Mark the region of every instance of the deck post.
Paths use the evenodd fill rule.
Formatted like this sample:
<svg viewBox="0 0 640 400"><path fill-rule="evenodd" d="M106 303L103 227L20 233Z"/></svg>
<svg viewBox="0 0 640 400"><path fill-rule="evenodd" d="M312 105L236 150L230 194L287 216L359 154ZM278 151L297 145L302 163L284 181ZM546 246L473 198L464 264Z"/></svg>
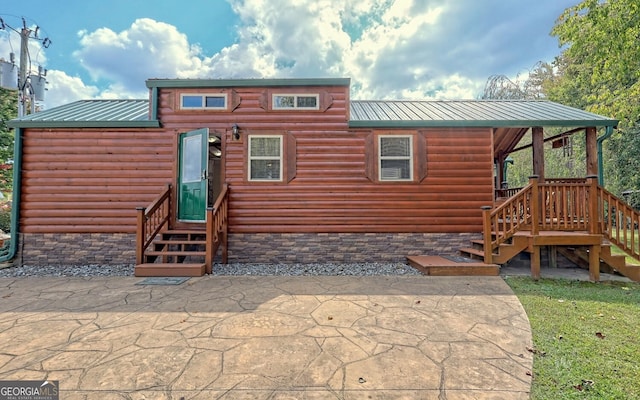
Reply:
<svg viewBox="0 0 640 400"><path fill-rule="evenodd" d="M549 245L551 246L547 246L548 252L548 259L549 267L552 268L558 268L557 259L557 246L553 245Z"/></svg>
<svg viewBox="0 0 640 400"><path fill-rule="evenodd" d="M206 211L206 232L205 239L206 237L205 250L205 271L208 275L212 273L212 267L214 255L213 254L213 240L215 236L214 229L215 229L214 214L213 208L207 206Z"/></svg>
<svg viewBox="0 0 640 400"><path fill-rule="evenodd" d="M588 230L590 234L598 234L602 233L600 227L600 222L598 192L598 175L589 175L586 180L588 187L588 197L587 195L588 203Z"/></svg>
<svg viewBox="0 0 640 400"><path fill-rule="evenodd" d="M137 207L136 210L137 225L136 234L136 265L139 265L143 263L144 244L146 236L145 227L145 217L146 207Z"/></svg>
<svg viewBox="0 0 640 400"><path fill-rule="evenodd" d="M600 277L600 245L591 245L589 252L589 278L591 282L598 282Z"/></svg>
<svg viewBox="0 0 640 400"><path fill-rule="evenodd" d="M541 246L533 245L531 256L531 271L532 279L539 280L541 274L540 270L541 266L541 259L540 250Z"/></svg>
<svg viewBox="0 0 640 400"><path fill-rule="evenodd" d="M539 226L541 211L540 212L541 203L540 194L538 188L538 181L539 177L537 175L533 175L529 177L529 181L532 186L531 199L530 209L531 217L531 231L532 235L537 235L539 231Z"/></svg>
<svg viewBox="0 0 640 400"><path fill-rule="evenodd" d="M492 264L492 255L493 251L492 244L492 233L491 218L491 214L492 206L481 206L483 221L483 238L484 260L484 264Z"/></svg>
<svg viewBox="0 0 640 400"><path fill-rule="evenodd" d="M174 228L174 224L175 220L174 215L174 206L173 202L174 194L172 191L173 190L172 185L170 182L168 185L167 183L167 189L169 193L168 202L168 212L167 210L168 218L168 227L170 230ZM177 194L176 193L175 198L177 198Z"/></svg>

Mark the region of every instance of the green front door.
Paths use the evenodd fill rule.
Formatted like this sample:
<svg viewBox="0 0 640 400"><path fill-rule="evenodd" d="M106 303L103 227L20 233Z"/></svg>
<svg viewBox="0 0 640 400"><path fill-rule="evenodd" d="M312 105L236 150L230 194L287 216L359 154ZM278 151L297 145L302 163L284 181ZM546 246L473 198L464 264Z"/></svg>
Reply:
<svg viewBox="0 0 640 400"><path fill-rule="evenodd" d="M178 211L178 219L182 221L201 222L205 221L205 214L207 202L208 148L208 128L201 129L180 134L179 153L179 176Z"/></svg>

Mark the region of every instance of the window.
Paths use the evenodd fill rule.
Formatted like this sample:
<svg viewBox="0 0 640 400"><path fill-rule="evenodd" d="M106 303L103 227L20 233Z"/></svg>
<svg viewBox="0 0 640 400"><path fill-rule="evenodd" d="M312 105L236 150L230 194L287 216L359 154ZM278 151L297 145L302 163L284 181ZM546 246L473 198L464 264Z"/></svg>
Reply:
<svg viewBox="0 0 640 400"><path fill-rule="evenodd" d="M211 109L226 110L227 106L227 98L226 94L181 94L180 99L181 109Z"/></svg>
<svg viewBox="0 0 640 400"><path fill-rule="evenodd" d="M248 145L249 158L248 175L250 181L282 181L282 169L283 171L282 159L283 149L282 136L266 136L250 135Z"/></svg>
<svg viewBox="0 0 640 400"><path fill-rule="evenodd" d="M319 110L319 94L274 94L272 97L272 109L277 110L292 109Z"/></svg>
<svg viewBox="0 0 640 400"><path fill-rule="evenodd" d="M413 180L413 161L412 136L381 136L378 137L379 141L379 161L378 168L380 181L409 181Z"/></svg>

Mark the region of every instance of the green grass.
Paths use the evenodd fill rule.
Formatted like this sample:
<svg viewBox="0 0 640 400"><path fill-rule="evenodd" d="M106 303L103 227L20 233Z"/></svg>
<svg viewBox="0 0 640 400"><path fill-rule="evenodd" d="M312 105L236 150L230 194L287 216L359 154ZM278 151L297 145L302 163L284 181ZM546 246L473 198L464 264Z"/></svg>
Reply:
<svg viewBox="0 0 640 400"><path fill-rule="evenodd" d="M532 399L640 399L640 284L619 282L596 283L545 279L536 282L529 278L511 277L505 280L512 288L525 308L532 327L534 346L533 350L534 358Z"/></svg>

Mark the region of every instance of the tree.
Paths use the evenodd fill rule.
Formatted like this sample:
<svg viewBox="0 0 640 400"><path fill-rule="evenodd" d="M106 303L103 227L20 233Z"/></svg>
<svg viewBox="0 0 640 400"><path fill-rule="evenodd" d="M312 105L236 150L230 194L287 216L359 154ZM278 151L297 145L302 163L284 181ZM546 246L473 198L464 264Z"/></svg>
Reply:
<svg viewBox="0 0 640 400"><path fill-rule="evenodd" d="M545 99L548 88L553 86L557 78L553 65L549 63L540 61L533 66L525 79L521 80L519 74L514 81L503 75L493 75L488 78L481 99L487 99L532 100ZM584 177L586 160L584 137L570 136L566 145L560 148L554 148L550 142L545 145L545 172L548 177ZM533 161L532 152L529 148L510 154L514 163L508 166L507 180L509 187L520 187L526 185L529 177L533 172ZM555 128L546 128L544 136L552 136L561 133L563 129ZM519 147L532 142L531 132L528 132L519 143Z"/></svg>
<svg viewBox="0 0 640 400"><path fill-rule="evenodd" d="M12 190L13 176L13 171L12 164L14 153L14 138L13 133L5 122L12 119L17 116L17 92L0 88L0 191L4 192Z"/></svg>
<svg viewBox="0 0 640 400"><path fill-rule="evenodd" d="M620 120L619 129L610 140L605 142L607 151L604 157L606 183L614 193L620 194L626 190L640 190L640 85L640 3L636 0L587 0L566 10L558 19L551 33L558 38L560 46L565 47L562 53L555 61L556 77L547 83L545 91L549 99L596 113L613 117Z"/></svg>

